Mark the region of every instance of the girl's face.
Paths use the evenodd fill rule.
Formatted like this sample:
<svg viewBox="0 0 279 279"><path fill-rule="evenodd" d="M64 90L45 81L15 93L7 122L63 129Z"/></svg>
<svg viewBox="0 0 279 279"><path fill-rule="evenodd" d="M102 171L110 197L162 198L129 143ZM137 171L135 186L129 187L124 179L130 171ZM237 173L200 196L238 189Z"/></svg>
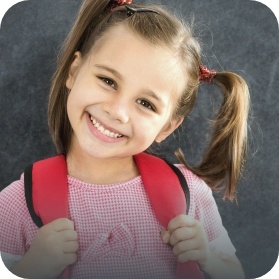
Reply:
<svg viewBox="0 0 279 279"><path fill-rule="evenodd" d="M96 158L118 158L129 157L145 150L155 141L159 142L163 140L181 124L182 119L172 119L178 97L176 92L181 92L181 88L175 83L185 79L177 75L177 65L176 61L168 50L150 45L123 26L118 26L111 31L100 40L99 40L87 59L83 59L78 51L70 69L66 85L70 92L67 105L68 116L73 130L73 137L71 143L70 152L76 152Z"/></svg>

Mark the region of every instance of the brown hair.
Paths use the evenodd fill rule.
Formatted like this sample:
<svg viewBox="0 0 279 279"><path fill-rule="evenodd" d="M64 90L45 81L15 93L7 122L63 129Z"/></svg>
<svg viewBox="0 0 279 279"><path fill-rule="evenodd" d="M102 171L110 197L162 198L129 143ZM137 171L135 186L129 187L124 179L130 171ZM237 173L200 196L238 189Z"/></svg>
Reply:
<svg viewBox="0 0 279 279"><path fill-rule="evenodd" d="M60 51L57 68L52 80L52 84L49 97L48 120L50 132L58 152L67 154L71 143L72 129L68 119L66 106L68 95L66 83L70 66L73 61L75 52L80 51L83 57L87 56L94 45L107 31L120 24L125 24L128 28L151 44L167 47L180 62L180 67L185 73L186 85L177 103L177 108L173 117L187 117L195 103L199 81L199 68L201 64L201 52L198 40L193 36L190 25L178 17L173 15L162 7L150 5L131 5L131 7L145 7L156 11L160 14L149 12L139 12L127 18L125 7L118 7L111 12L108 5L111 1L97 0L85 0L82 5L78 14L77 19L64 44ZM246 83L239 75L229 72L218 72L213 81L218 86L224 94L223 103L219 110L214 121L212 137L200 166L192 167L186 162L182 152L178 151L177 156L187 167L200 177L204 179L212 189L218 190L223 183L227 186L224 197L233 200L236 187L243 165L246 151L247 129L247 121L249 106L249 95Z"/></svg>

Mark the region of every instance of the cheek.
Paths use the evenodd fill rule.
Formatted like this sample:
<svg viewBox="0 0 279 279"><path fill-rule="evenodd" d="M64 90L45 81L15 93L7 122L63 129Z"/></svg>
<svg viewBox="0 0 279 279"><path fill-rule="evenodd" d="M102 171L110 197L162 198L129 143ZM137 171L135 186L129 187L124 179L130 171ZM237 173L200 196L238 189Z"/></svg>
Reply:
<svg viewBox="0 0 279 279"><path fill-rule="evenodd" d="M72 126L74 126L76 121L80 118L81 115L84 110L83 98L80 97L78 93L73 90L69 93L69 94L67 102L67 112L69 120Z"/></svg>
<svg viewBox="0 0 279 279"><path fill-rule="evenodd" d="M73 89L69 94L67 102L67 109L68 113L71 113L73 111L80 111L84 109L89 103L89 99L88 94L85 90L77 90Z"/></svg>
<svg viewBox="0 0 279 279"><path fill-rule="evenodd" d="M67 112L69 116L70 116L75 109L75 108L77 104L75 101L75 98L74 93L72 90L69 94L67 102Z"/></svg>
<svg viewBox="0 0 279 279"><path fill-rule="evenodd" d="M163 121L156 121L148 119L149 120L143 120L136 123L136 130L137 134L143 144L143 142L149 143L154 141L162 129L163 125Z"/></svg>
<svg viewBox="0 0 279 279"><path fill-rule="evenodd" d="M71 103L72 99L70 95L69 96L67 102L67 106L66 106L68 118L71 126L73 128L74 125L73 120L74 120L73 116L74 112L72 111L74 111L74 107L72 105L72 101Z"/></svg>

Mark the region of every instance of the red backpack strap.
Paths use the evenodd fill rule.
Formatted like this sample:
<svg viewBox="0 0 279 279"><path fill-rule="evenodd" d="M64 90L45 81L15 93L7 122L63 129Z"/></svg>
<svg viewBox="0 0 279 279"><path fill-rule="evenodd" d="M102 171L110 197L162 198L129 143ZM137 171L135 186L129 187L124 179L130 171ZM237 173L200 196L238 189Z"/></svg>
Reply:
<svg viewBox="0 0 279 279"><path fill-rule="evenodd" d="M180 214L186 214L190 201L190 194L188 188L187 183L183 175L176 167L168 163L163 159L144 153L140 153L134 157L147 193L156 216L160 223L166 228L171 219ZM189 262L185 263L177 263L177 275L179 279L181 278L198 279L204 278L203 274L200 270L198 264L195 262ZM186 189L184 193L182 186L186 182ZM185 192L187 196L187 207L186 205ZM184 179L185 181L180 184Z"/></svg>
<svg viewBox="0 0 279 279"><path fill-rule="evenodd" d="M35 224L39 227L56 219L64 217L68 218L68 197L67 174L67 168L65 158L63 155L56 156L36 162L32 165L26 168L24 173L25 195L28 209Z"/></svg>
<svg viewBox="0 0 279 279"><path fill-rule="evenodd" d="M134 157L138 168L142 178L142 180L154 211L157 218L162 225L167 228L169 221L179 214L186 214L186 204L185 195L180 183L179 179L173 171L164 160L158 157L153 156L146 153L140 153Z"/></svg>
<svg viewBox="0 0 279 279"><path fill-rule="evenodd" d="M56 219L61 218L68 218L68 195L67 172L67 167L65 158L62 154L57 156L53 157L36 162L25 169L24 175L25 195L28 209L35 224L40 227ZM69 268L67 267L59 277L61 279L67 279L69 276Z"/></svg>

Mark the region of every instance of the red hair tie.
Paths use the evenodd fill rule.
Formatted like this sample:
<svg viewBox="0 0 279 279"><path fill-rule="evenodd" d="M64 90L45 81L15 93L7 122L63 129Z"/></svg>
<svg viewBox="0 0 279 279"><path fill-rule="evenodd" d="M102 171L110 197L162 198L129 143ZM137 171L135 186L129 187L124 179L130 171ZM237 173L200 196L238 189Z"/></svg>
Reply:
<svg viewBox="0 0 279 279"><path fill-rule="evenodd" d="M202 81L203 81L207 83L211 83L213 79L216 75L216 71L214 70L208 70L206 66L202 65L200 65L199 70L199 80Z"/></svg>
<svg viewBox="0 0 279 279"><path fill-rule="evenodd" d="M127 5L132 4L132 0L115 0L111 1L111 11L115 8L119 6Z"/></svg>

